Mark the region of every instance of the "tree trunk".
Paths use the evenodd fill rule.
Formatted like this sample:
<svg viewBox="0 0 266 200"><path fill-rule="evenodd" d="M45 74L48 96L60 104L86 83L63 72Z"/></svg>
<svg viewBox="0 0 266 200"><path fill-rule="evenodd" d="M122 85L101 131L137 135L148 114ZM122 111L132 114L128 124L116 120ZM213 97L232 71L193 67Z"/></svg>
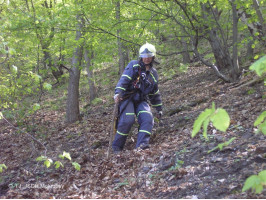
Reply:
<svg viewBox="0 0 266 200"><path fill-rule="evenodd" d="M190 55L189 55L187 42L185 41L183 37L181 38L181 42L184 52L183 54L182 52L183 62L185 64L190 63Z"/></svg>
<svg viewBox="0 0 266 200"><path fill-rule="evenodd" d="M69 71L70 75L69 79L68 92L66 110L66 122L68 123L72 123L80 119L79 102L79 84L80 74L81 70L80 69L82 57L82 46L78 45L75 49L74 56L73 54L72 61L72 67ZM82 20L81 22L81 18L78 14L77 19L78 23L76 33L76 38L77 42L81 37L82 35L81 31L83 26Z"/></svg>
<svg viewBox="0 0 266 200"><path fill-rule="evenodd" d="M49 69L51 70L53 75L57 82L55 83L59 83L59 78L63 75L63 71L62 68L55 66L52 64L52 60L51 55L48 48L44 47L43 46L44 59L44 63L45 69Z"/></svg>
<svg viewBox="0 0 266 200"><path fill-rule="evenodd" d="M121 28L118 28L117 31L117 43L118 47L119 63L119 73L121 76L124 70L125 61L124 59L123 50L122 43L120 37ZM116 18L119 24L120 20L120 0L118 0L116 3Z"/></svg>
<svg viewBox="0 0 266 200"><path fill-rule="evenodd" d="M92 52L90 57L89 54L89 53L87 49L85 49L84 53L84 57L86 64L86 68L88 79L89 86L89 90L90 102L94 100L96 97L97 96L96 89L93 78L93 70L91 68L91 60L93 56Z"/></svg>
<svg viewBox="0 0 266 200"><path fill-rule="evenodd" d="M222 45L222 42L218 35L218 30L217 26L219 26L217 19L215 19L217 24L212 24L210 25L206 24L207 28L208 40L211 46L214 57L216 61L216 65L219 69L220 70L226 68L230 68L232 65L228 47L227 48L226 44ZM212 9L210 5L202 4L203 17L207 23L208 22L209 22L211 18L212 20L217 16L213 16Z"/></svg>
<svg viewBox="0 0 266 200"><path fill-rule="evenodd" d="M239 19L237 15L237 11L235 3L235 0L232 0L231 4L232 8L233 18L233 57L232 55L233 64L231 68L230 74L231 74L232 81L236 81L239 77L240 73L239 63L238 56L238 47L237 49L238 43L238 21Z"/></svg>
<svg viewBox="0 0 266 200"><path fill-rule="evenodd" d="M259 21L261 25L261 31L264 37L265 35L266 37L266 24L265 19L264 19L261 11L260 8L258 0L253 0L253 5L256 11Z"/></svg>

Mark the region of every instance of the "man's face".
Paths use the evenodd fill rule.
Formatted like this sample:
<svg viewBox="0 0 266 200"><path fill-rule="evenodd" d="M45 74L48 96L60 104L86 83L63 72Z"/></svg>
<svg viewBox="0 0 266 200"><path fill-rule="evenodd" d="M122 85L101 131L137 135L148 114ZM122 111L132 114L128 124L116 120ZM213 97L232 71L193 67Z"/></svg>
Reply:
<svg viewBox="0 0 266 200"><path fill-rule="evenodd" d="M145 65L147 65L151 63L153 58L154 57L150 57L146 58L142 58L143 61Z"/></svg>

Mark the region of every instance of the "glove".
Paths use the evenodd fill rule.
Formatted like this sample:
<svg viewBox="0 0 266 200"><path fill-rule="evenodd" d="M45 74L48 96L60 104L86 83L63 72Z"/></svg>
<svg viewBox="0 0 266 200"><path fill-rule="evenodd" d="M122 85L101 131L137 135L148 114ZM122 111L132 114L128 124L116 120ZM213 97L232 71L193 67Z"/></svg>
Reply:
<svg viewBox="0 0 266 200"><path fill-rule="evenodd" d="M162 111L158 111L156 115L157 118L160 119L162 117L163 113Z"/></svg>
<svg viewBox="0 0 266 200"><path fill-rule="evenodd" d="M114 101L117 103L121 101L122 99L120 94L115 94L114 97Z"/></svg>

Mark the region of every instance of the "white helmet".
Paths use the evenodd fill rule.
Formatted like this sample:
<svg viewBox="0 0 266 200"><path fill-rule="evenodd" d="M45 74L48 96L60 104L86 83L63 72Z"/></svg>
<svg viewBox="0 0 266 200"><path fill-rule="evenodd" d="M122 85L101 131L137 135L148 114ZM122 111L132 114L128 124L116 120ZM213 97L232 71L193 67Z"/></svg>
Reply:
<svg viewBox="0 0 266 200"><path fill-rule="evenodd" d="M156 55L156 51L155 46L146 42L147 43L142 46L141 47L139 51L139 57L144 58L152 57Z"/></svg>

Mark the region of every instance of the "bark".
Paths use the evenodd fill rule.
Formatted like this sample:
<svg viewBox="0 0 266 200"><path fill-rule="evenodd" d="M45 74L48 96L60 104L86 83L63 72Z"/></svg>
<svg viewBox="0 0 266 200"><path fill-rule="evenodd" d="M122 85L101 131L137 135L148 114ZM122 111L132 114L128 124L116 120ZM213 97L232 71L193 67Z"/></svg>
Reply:
<svg viewBox="0 0 266 200"><path fill-rule="evenodd" d="M223 38L221 40L218 35L218 31L222 32L221 31L223 30L218 30L220 29L215 27L217 26L212 25L212 27L207 27L207 29L211 29L207 32L208 36L208 40L211 46L216 62L216 66L218 66L219 70L226 68L230 68L232 65L228 47L227 47ZM209 18L215 18L214 14L209 6L205 4L202 5L203 14L203 18L207 21L209 21ZM215 19L217 23L216 25L219 26L217 20L218 19Z"/></svg>
<svg viewBox="0 0 266 200"><path fill-rule="evenodd" d="M232 8L233 18L233 57L232 55L233 64L231 68L231 75L232 81L236 81L238 78L240 74L240 71L238 57L238 48L237 50L238 42L238 21L239 19L237 15L237 11L235 3L235 0L232 0L231 4Z"/></svg>
<svg viewBox="0 0 266 200"><path fill-rule="evenodd" d="M181 41L181 42L184 52L182 53L183 61L184 64L189 63L190 63L190 55L188 50L188 46L186 42L182 36Z"/></svg>
<svg viewBox="0 0 266 200"><path fill-rule="evenodd" d="M245 59L249 59L248 60L254 57L254 48L252 48L252 46L254 43L254 41L249 41L247 45L247 51Z"/></svg>
<svg viewBox="0 0 266 200"><path fill-rule="evenodd" d="M82 55L82 46L78 45L75 49L74 56L73 54L72 61L72 67L69 71L70 74L68 88L68 92L66 110L66 122L68 123L72 123L80 119L79 102L79 84L80 74L81 70L80 70ZM76 40L80 39L82 35L81 31L83 26L83 24L81 20L81 18L78 14L77 19L78 22L77 26L76 35Z"/></svg>
<svg viewBox="0 0 266 200"><path fill-rule="evenodd" d="M89 56L89 54L88 50L86 48L84 52L84 57L86 64L86 68L88 79L89 86L89 90L90 102L94 100L97 96L96 89L94 82L93 75L93 70L91 68L91 60L93 56L93 53L90 54L92 56Z"/></svg>
<svg viewBox="0 0 266 200"><path fill-rule="evenodd" d="M119 27L117 30L117 43L118 47L119 63L119 73L121 76L124 70L125 61L123 53L123 48L122 43L120 38L120 34L121 30ZM120 1L118 0L116 3L116 18L119 24L120 20Z"/></svg>
<svg viewBox="0 0 266 200"><path fill-rule="evenodd" d="M265 19L264 19L261 11L260 8L258 0L253 0L253 5L256 11L259 21L261 25L261 31L264 37L265 35L266 37L266 24Z"/></svg>

